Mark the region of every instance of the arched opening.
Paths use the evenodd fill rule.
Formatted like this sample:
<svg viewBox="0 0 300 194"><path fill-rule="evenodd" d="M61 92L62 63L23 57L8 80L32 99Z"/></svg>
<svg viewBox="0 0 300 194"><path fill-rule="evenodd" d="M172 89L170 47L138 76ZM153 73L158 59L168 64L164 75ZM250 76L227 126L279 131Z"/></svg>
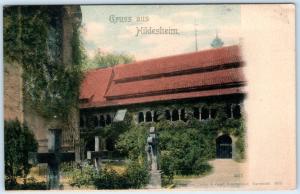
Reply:
<svg viewBox="0 0 300 194"><path fill-rule="evenodd" d="M154 122L159 122L159 115L157 111L155 111L154 114Z"/></svg>
<svg viewBox="0 0 300 194"><path fill-rule="evenodd" d="M200 112L198 107L194 107L193 109L193 113L194 117L195 118L199 120L200 116Z"/></svg>
<svg viewBox="0 0 300 194"><path fill-rule="evenodd" d="M214 119L217 117L217 109L213 108L209 111L211 111L211 118Z"/></svg>
<svg viewBox="0 0 300 194"><path fill-rule="evenodd" d="M144 113L143 112L139 112L138 117L138 121L139 123L144 122Z"/></svg>
<svg viewBox="0 0 300 194"><path fill-rule="evenodd" d="M171 120L171 115L169 110L166 110L165 112L165 116L166 120Z"/></svg>
<svg viewBox="0 0 300 194"><path fill-rule="evenodd" d="M105 127L105 119L103 115L101 115L100 118L100 127Z"/></svg>
<svg viewBox="0 0 300 194"><path fill-rule="evenodd" d="M207 120L209 117L209 109L205 107L204 106L201 110L201 120Z"/></svg>
<svg viewBox="0 0 300 194"><path fill-rule="evenodd" d="M181 110L180 114L181 112L180 116L180 120L184 121L185 123L187 120L187 118L185 113L185 109L181 109L180 112Z"/></svg>
<svg viewBox="0 0 300 194"><path fill-rule="evenodd" d="M97 116L93 116L92 119L92 126L94 127L98 127L98 123L99 125L98 121L98 117Z"/></svg>
<svg viewBox="0 0 300 194"><path fill-rule="evenodd" d="M232 141L229 135L226 134L221 136L216 139L216 158L232 158Z"/></svg>
<svg viewBox="0 0 300 194"><path fill-rule="evenodd" d="M110 115L106 115L106 124L109 125L112 123L112 120Z"/></svg>
<svg viewBox="0 0 300 194"><path fill-rule="evenodd" d="M151 111L147 111L146 114L146 122L152 122L152 116Z"/></svg>
<svg viewBox="0 0 300 194"><path fill-rule="evenodd" d="M177 109L174 109L172 112L172 121L178 121L179 119L179 114Z"/></svg>
<svg viewBox="0 0 300 194"><path fill-rule="evenodd" d="M234 105L233 108L233 118L239 119L240 117L241 119L241 114L240 105Z"/></svg>
<svg viewBox="0 0 300 194"><path fill-rule="evenodd" d="M231 104L227 104L225 108L226 116L228 118L232 118L232 110L231 106L233 106Z"/></svg>

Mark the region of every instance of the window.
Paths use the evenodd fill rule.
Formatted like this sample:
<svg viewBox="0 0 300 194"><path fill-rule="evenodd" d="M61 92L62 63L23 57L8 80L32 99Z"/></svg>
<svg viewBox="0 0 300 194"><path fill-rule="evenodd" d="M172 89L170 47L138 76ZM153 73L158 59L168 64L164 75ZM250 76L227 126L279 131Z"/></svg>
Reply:
<svg viewBox="0 0 300 194"><path fill-rule="evenodd" d="M109 125L112 123L112 120L110 115L106 115L106 124Z"/></svg>
<svg viewBox="0 0 300 194"><path fill-rule="evenodd" d="M200 112L198 107L194 107L193 110L193 112L194 118L199 119L200 119Z"/></svg>
<svg viewBox="0 0 300 194"><path fill-rule="evenodd" d="M105 119L103 115L101 115L100 118L100 127L105 127Z"/></svg>
<svg viewBox="0 0 300 194"><path fill-rule="evenodd" d="M180 114L181 112L180 116L180 120L184 121L185 123L187 120L187 118L185 113L185 109L181 109L180 112L181 110Z"/></svg>
<svg viewBox="0 0 300 194"><path fill-rule="evenodd" d="M177 109L174 109L172 112L172 121L178 121L179 119L179 114Z"/></svg>
<svg viewBox="0 0 300 194"><path fill-rule="evenodd" d="M228 118L232 118L232 104L227 104L225 108L226 116Z"/></svg>
<svg viewBox="0 0 300 194"><path fill-rule="evenodd" d="M201 119L203 120L207 120L209 117L209 112L208 108L204 107L201 109Z"/></svg>
<svg viewBox="0 0 300 194"><path fill-rule="evenodd" d="M138 121L139 123L144 122L144 113L143 112L139 112L138 117Z"/></svg>
<svg viewBox="0 0 300 194"><path fill-rule="evenodd" d="M240 117L241 119L241 114L240 105L234 105L233 108L233 118L239 119Z"/></svg>
<svg viewBox="0 0 300 194"><path fill-rule="evenodd" d="M151 111L147 111L146 114L146 122L152 122L152 116Z"/></svg>
<svg viewBox="0 0 300 194"><path fill-rule="evenodd" d="M159 117L158 119L159 115L157 111L154 111L154 122L159 122Z"/></svg>
<svg viewBox="0 0 300 194"><path fill-rule="evenodd" d="M217 109L213 108L209 111L211 111L211 118L214 119L217 117Z"/></svg>
<svg viewBox="0 0 300 194"><path fill-rule="evenodd" d="M166 120L171 120L171 115L169 110L166 110L165 112L165 116Z"/></svg>
<svg viewBox="0 0 300 194"><path fill-rule="evenodd" d="M98 123L99 125L98 121L98 117L97 116L93 116L92 121L92 126L94 127L98 127Z"/></svg>

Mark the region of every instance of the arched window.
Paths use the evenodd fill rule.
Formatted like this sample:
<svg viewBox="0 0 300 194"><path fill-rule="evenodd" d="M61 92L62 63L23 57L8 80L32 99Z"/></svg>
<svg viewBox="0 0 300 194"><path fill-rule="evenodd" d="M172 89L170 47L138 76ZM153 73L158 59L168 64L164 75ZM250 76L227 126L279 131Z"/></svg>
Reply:
<svg viewBox="0 0 300 194"><path fill-rule="evenodd" d="M240 117L241 119L241 114L240 105L234 105L233 108L233 118L239 119Z"/></svg>
<svg viewBox="0 0 300 194"><path fill-rule="evenodd" d="M184 121L185 123L187 120L187 118L185 113L185 109L181 109L180 112L181 110L180 114L181 112L180 116L180 120Z"/></svg>
<svg viewBox="0 0 300 194"><path fill-rule="evenodd" d="M178 121L179 119L179 114L177 109L174 109L172 112L172 121Z"/></svg>
<svg viewBox="0 0 300 194"><path fill-rule="evenodd" d="M211 118L214 119L216 118L217 114L217 109L213 108L209 111L211 111Z"/></svg>
<svg viewBox="0 0 300 194"><path fill-rule="evenodd" d="M79 122L80 128L84 128L85 126L85 121L83 117L80 117L80 124Z"/></svg>
<svg viewBox="0 0 300 194"><path fill-rule="evenodd" d="M146 122L152 122L152 116L151 111L147 111L146 114Z"/></svg>
<svg viewBox="0 0 300 194"><path fill-rule="evenodd" d="M144 113L143 112L139 112L138 117L138 121L139 123L144 122Z"/></svg>
<svg viewBox="0 0 300 194"><path fill-rule="evenodd" d="M166 110L165 112L165 116L166 120L171 120L171 115L169 110Z"/></svg>
<svg viewBox="0 0 300 194"><path fill-rule="evenodd" d="M158 119L159 115L157 111L154 111L154 122L159 122L159 117Z"/></svg>
<svg viewBox="0 0 300 194"><path fill-rule="evenodd" d="M106 124L109 125L112 123L112 120L110 115L106 115Z"/></svg>
<svg viewBox="0 0 300 194"><path fill-rule="evenodd" d="M225 108L226 116L228 118L232 118L232 104L227 104Z"/></svg>
<svg viewBox="0 0 300 194"><path fill-rule="evenodd" d="M209 117L209 109L205 107L204 106L201 110L201 119L204 120L208 119Z"/></svg>
<svg viewBox="0 0 300 194"><path fill-rule="evenodd" d="M194 118L199 119L200 117L200 112L198 107L194 107L193 110L193 112Z"/></svg>
<svg viewBox="0 0 300 194"><path fill-rule="evenodd" d="M103 115L100 115L100 127L105 127L105 119Z"/></svg>
<svg viewBox="0 0 300 194"><path fill-rule="evenodd" d="M92 119L92 126L94 127L98 127L98 123L99 125L98 121L98 117L97 116L93 116Z"/></svg>

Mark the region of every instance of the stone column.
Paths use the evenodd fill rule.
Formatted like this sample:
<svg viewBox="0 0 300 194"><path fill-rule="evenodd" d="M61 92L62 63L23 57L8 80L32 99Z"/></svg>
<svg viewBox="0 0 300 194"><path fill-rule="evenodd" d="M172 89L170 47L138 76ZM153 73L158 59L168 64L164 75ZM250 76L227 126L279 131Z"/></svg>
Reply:
<svg viewBox="0 0 300 194"><path fill-rule="evenodd" d="M231 104L230 107L230 118L233 118L233 106L235 105Z"/></svg>
<svg viewBox="0 0 300 194"><path fill-rule="evenodd" d="M146 111L143 111L144 122L146 122Z"/></svg>
<svg viewBox="0 0 300 194"><path fill-rule="evenodd" d="M178 109L178 114L179 120L183 120L181 118L181 109Z"/></svg>
<svg viewBox="0 0 300 194"><path fill-rule="evenodd" d="M209 114L208 120L209 119L211 119L211 108L208 108Z"/></svg>
<svg viewBox="0 0 300 194"><path fill-rule="evenodd" d="M172 114L173 116L173 111L171 110L169 110L170 114L170 121L173 121L173 117Z"/></svg>
<svg viewBox="0 0 300 194"><path fill-rule="evenodd" d="M201 116L202 118L202 107L197 109L199 110L199 120L201 121L202 120Z"/></svg>
<svg viewBox="0 0 300 194"><path fill-rule="evenodd" d="M154 111L151 111L152 122L154 122Z"/></svg>

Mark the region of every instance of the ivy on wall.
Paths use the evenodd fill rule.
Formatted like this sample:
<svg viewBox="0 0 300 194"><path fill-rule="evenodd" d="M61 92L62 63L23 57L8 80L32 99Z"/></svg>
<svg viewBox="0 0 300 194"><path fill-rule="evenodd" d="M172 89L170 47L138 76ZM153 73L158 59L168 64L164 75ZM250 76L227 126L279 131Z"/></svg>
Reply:
<svg viewBox="0 0 300 194"><path fill-rule="evenodd" d="M80 25L73 23L73 33L71 37L72 59L68 64L63 64L62 60L63 54L63 24L62 20L63 16L66 12L64 6L11 6L4 8L4 59L6 64L15 63L21 64L23 69L24 93L25 101L34 109L46 118L52 118L55 116L62 119L66 119L71 108L76 106L79 93L79 88L82 77L81 65L84 58L83 49L80 40Z"/></svg>

